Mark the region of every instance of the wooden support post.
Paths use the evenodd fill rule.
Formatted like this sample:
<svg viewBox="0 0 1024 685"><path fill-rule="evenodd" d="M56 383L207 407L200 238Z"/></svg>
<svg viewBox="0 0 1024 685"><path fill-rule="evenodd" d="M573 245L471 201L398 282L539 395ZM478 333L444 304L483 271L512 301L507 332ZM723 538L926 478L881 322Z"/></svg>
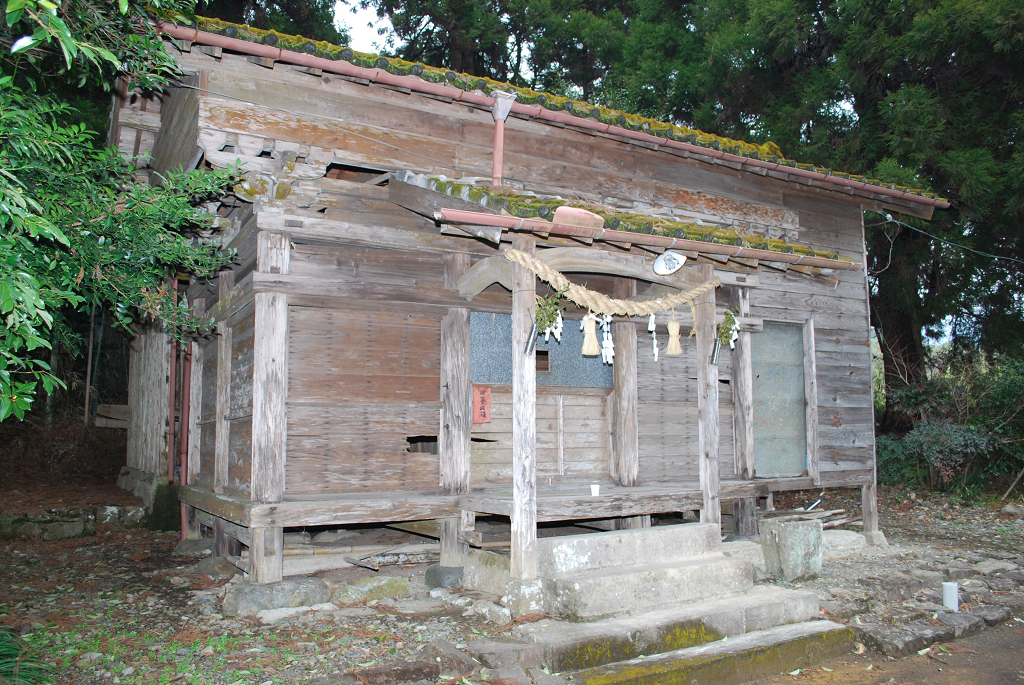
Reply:
<svg viewBox="0 0 1024 685"><path fill-rule="evenodd" d="M611 423L614 473L610 474L623 486L632 487L637 485L639 476L637 332L635 323L612 323L613 344L616 353L613 368L612 416ZM615 298L627 299L636 296L636 280L631 278L615 278L613 293ZM636 516L619 519L617 527L623 529L650 527L650 515Z"/></svg>
<svg viewBox="0 0 1024 685"><path fill-rule="evenodd" d="M735 432L735 470L740 479L749 480L755 478L755 462L753 420L753 379L751 345L751 332L742 330L738 334L733 353L733 385ZM733 514L735 535L748 536L756 535L758 531L756 498L744 498L733 501ZM737 308L740 316L745 317L750 315L749 288L737 288Z"/></svg>
<svg viewBox="0 0 1024 685"><path fill-rule="evenodd" d="M283 528L279 527L265 528L252 527L250 531L250 559L249 564L251 579L256 583L269 583L281 581L283 577Z"/></svg>
<svg viewBox="0 0 1024 685"><path fill-rule="evenodd" d="M213 520L213 545L212 556L216 557L239 556L241 551L241 544L235 539L227 534L226 529L227 521L214 515Z"/></svg>
<svg viewBox="0 0 1024 685"><path fill-rule="evenodd" d="M735 432L736 454L735 462L736 472L742 480L747 480L755 478L755 464L753 414L753 386L751 332L741 331L738 335L732 357L733 361L733 394L735 406ZM750 316L749 289L741 288L738 292L738 311L742 317Z"/></svg>
<svg viewBox="0 0 1024 685"><path fill-rule="evenodd" d="M878 486L872 482L861 486L860 492L861 519L864 524L864 532L865 536L870 533L879 531L879 493Z"/></svg>
<svg viewBox="0 0 1024 685"><path fill-rule="evenodd" d="M613 392L611 425L615 470L611 475L624 486L631 487L637 485L639 469L637 404L638 400L637 371L637 342L636 323L612 323L612 332L615 354L613 369ZM634 279L616 278L614 284L614 297L625 300L636 295L636 283Z"/></svg>
<svg viewBox="0 0 1024 685"><path fill-rule="evenodd" d="M719 444L720 429L719 418L718 366L710 363L716 334L715 319L715 291L711 290L695 299L698 397L698 444L699 478L703 502L701 513L701 522L721 523ZM714 277L713 265L698 264L697 268L706 281Z"/></svg>
<svg viewBox="0 0 1024 685"><path fill-rule="evenodd" d="M185 539L198 539L202 537L196 508L182 503L185 513Z"/></svg>
<svg viewBox="0 0 1024 685"><path fill-rule="evenodd" d="M188 471L185 476L186 484L194 484L201 470L201 428L199 424L200 420L205 420L206 416L201 418L204 353L204 348L194 341L192 345L192 361L190 391L190 408L188 432ZM203 312L202 303L196 305L197 314Z"/></svg>
<svg viewBox="0 0 1024 685"><path fill-rule="evenodd" d="M440 427L438 446L441 486L446 495L468 494L470 482L470 459L472 416L472 387L470 379L470 314L467 308L453 308L448 311L441 324L440 394L441 398ZM458 540L463 517L441 519L441 566L460 567L464 565L468 546ZM469 254L453 253L444 255L444 273L447 287L454 288L462 274L469 268Z"/></svg>
<svg viewBox="0 0 1024 685"><path fill-rule="evenodd" d="M805 397L805 416L807 459L807 470L815 485L820 483L818 447L818 415L814 324L813 319L809 319L803 326L803 350Z"/></svg>
<svg viewBox="0 0 1024 685"><path fill-rule="evenodd" d="M232 329L225 320L217 323L217 362L215 419L214 492L223 492L228 479L230 423L228 419L230 408L231 361L232 353Z"/></svg>
<svg viewBox="0 0 1024 685"><path fill-rule="evenodd" d="M512 578L527 581L538 577L536 477L536 373L535 350L527 354L526 347L535 319L536 297L536 278L533 272L519 264L514 264L512 297L513 417L512 435L513 497L511 516L511 554L510 569ZM532 256L535 252L535 239L516 234L513 238L513 247Z"/></svg>
<svg viewBox="0 0 1024 685"><path fill-rule="evenodd" d="M756 512L756 498L740 498L733 501L733 517L735 534L739 536L752 536L758 534L758 522Z"/></svg>
<svg viewBox="0 0 1024 685"><path fill-rule="evenodd" d="M286 295L272 292L259 292L255 294L254 339L251 493L252 501L262 503L280 503L284 493L287 430L288 328L288 304ZM283 577L283 528L252 528L250 555L253 580L258 583L276 582ZM257 237L257 270L262 273L289 274L290 242L287 234L260 232Z"/></svg>

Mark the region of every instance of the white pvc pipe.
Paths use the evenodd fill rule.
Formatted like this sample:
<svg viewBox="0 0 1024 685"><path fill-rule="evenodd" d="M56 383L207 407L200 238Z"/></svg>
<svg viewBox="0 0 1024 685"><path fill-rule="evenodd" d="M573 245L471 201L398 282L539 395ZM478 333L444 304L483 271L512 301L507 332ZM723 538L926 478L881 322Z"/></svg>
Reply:
<svg viewBox="0 0 1024 685"><path fill-rule="evenodd" d="M942 582L942 601L944 606L954 612L959 612L959 587L957 582Z"/></svg>

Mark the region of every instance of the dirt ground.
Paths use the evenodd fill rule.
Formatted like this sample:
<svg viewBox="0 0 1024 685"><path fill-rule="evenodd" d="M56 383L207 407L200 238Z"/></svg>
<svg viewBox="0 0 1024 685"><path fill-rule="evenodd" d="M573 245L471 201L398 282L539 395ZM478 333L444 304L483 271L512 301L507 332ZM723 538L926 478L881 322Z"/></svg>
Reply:
<svg viewBox="0 0 1024 685"><path fill-rule="evenodd" d="M173 555L177 534L109 528L92 537L64 541L0 540L0 624L12 626L55 668L59 685L186 683L193 685L272 685L288 683L327 685L348 682L351 671L415 657L431 640L443 639L459 646L475 636L515 634L515 627L490 624L437 602L413 598L420 608L408 612L384 605L354 608L334 617L311 614L272 625L221 616L215 590L227 581L214 581L196 569L196 560ZM1011 618L1010 622L930 653L892 661L876 653L846 656L805 672L768 679L763 683L976 683L983 685L1024 682L1024 621ZM1024 550L1024 525L1004 519L992 506L963 506L942 496L886 490L881 497L882 527L893 542L924 545L965 555L984 549ZM0 514L107 504L137 504L137 500L117 489L110 481L80 481L76 486L36 479L0 484ZM859 490L793 492L777 499L776 507L807 506L820 497L829 509L859 510ZM422 576L423 568L408 568L405 572Z"/></svg>
<svg viewBox="0 0 1024 685"><path fill-rule="evenodd" d="M977 635L932 649L926 654L894 660L869 652L859 656L853 655L827 662L802 672L759 680L750 685L764 685L780 683L798 683L802 685L871 685L885 683L897 685L1016 685L1024 681L1024 622L1012 621L989 629Z"/></svg>

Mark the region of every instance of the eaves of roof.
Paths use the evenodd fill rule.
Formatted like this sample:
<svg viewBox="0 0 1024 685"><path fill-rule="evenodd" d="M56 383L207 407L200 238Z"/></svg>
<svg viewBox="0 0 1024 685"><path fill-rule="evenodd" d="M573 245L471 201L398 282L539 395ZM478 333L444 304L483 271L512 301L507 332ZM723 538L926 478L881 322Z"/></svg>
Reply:
<svg viewBox="0 0 1024 685"><path fill-rule="evenodd" d="M492 91L517 92L517 100L512 107L512 114L556 125L572 127L642 143L759 174L778 172L848 194L860 192L937 208L949 208L949 202L933 193L786 159L775 143L753 144L524 88L399 59L355 52L349 48L207 18L198 18L196 27L184 27L160 21L153 22L157 29L177 39L220 47L241 53L319 69L340 75L487 108L493 105Z"/></svg>

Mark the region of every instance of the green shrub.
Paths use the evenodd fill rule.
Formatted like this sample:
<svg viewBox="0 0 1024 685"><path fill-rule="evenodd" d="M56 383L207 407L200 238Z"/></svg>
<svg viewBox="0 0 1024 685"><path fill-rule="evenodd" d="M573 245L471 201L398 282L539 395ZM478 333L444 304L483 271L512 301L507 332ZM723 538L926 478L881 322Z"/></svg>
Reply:
<svg viewBox="0 0 1024 685"><path fill-rule="evenodd" d="M889 485L923 485L962 494L980 493L1008 475L1012 477L1024 462L1024 406L1020 399L1020 390L1024 385L1024 361L1000 357L989 359L948 355L935 358L928 380L920 384L888 390L894 405L914 426L903 436L883 435L877 438L877 462L879 483Z"/></svg>

